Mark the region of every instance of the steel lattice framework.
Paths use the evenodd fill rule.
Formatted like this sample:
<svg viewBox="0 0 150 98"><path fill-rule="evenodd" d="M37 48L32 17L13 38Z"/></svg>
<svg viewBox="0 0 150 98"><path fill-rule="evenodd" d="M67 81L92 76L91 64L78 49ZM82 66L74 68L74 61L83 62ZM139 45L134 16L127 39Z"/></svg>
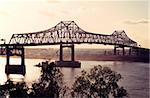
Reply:
<svg viewBox="0 0 150 98"><path fill-rule="evenodd" d="M10 40L9 44L16 44L26 46L43 45L53 45L62 43L67 44L73 44L90 43L97 44L114 45L119 45L129 47L136 47L137 45L137 43L129 38L126 34L125 31L114 31L111 35L107 35L101 34L92 33L85 31L78 26L74 21L62 21L55 26L49 29L42 31L30 33L18 34L13 34L11 39Z"/></svg>

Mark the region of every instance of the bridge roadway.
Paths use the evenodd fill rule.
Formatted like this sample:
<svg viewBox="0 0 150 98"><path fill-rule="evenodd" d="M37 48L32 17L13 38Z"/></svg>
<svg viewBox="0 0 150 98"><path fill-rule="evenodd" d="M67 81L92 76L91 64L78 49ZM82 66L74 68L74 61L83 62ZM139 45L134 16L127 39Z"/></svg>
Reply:
<svg viewBox="0 0 150 98"><path fill-rule="evenodd" d="M18 69L18 71L20 74L19 70L22 70L23 73L21 74L25 74L25 70L24 51L24 46L31 46L50 45L60 45L60 56L59 60L62 61L63 61L63 48L67 47L71 49L71 62L75 62L74 55L74 44L81 44L85 43L92 44L97 44L112 45L116 46L114 48L114 54L116 53L116 49L118 48L122 48L123 50L123 56L124 54L124 47L134 48L138 48L137 46L137 42L136 42L132 40L126 35L125 31L115 31L110 35L98 34L85 31L78 26L74 21L61 21L61 22L57 24L57 25L49 29L42 31L29 33L13 34L8 44L0 44L0 55L6 55L7 60L6 63L6 68L5 70L6 74L14 73L15 71L11 71L15 69L16 70ZM10 65L9 60L11 56L15 56L14 55L21 57L21 64L23 67L16 68L16 66L12 67L12 64L10 68Z"/></svg>

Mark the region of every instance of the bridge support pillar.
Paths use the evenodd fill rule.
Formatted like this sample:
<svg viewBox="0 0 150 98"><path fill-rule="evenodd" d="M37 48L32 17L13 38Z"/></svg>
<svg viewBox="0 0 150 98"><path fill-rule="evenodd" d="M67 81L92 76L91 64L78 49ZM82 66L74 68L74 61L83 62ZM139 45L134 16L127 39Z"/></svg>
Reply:
<svg viewBox="0 0 150 98"><path fill-rule="evenodd" d="M114 55L119 55L119 50L116 49L118 48L122 48L119 46L115 45L114 48Z"/></svg>
<svg viewBox="0 0 150 98"><path fill-rule="evenodd" d="M21 57L22 61L21 59L21 65L25 65L25 53L24 55L25 51L24 53L24 48L21 48L22 50L21 49L22 53Z"/></svg>
<svg viewBox="0 0 150 98"><path fill-rule="evenodd" d="M71 51L71 61L75 61L74 48L74 44L72 44L71 49L72 53Z"/></svg>
<svg viewBox="0 0 150 98"><path fill-rule="evenodd" d="M75 57L74 52L74 44L60 44L60 54L59 59L60 61L64 61L63 58L63 48L67 48L66 47L71 49L71 61L74 61L75 60L74 55Z"/></svg>
<svg viewBox="0 0 150 98"><path fill-rule="evenodd" d="M125 55L125 47L123 46L114 46L114 55L119 55L119 52L117 52L117 48L121 48L122 50L122 55ZM118 51L119 51L119 50L118 49Z"/></svg>
<svg viewBox="0 0 150 98"><path fill-rule="evenodd" d="M77 61L75 61L75 53L74 44L62 44L61 42L60 46L60 50L59 61L57 61L55 62L58 67L80 67L81 65L81 63ZM71 57L71 60L64 60L63 55L63 48L70 48L71 50L71 55L70 53Z"/></svg>
<svg viewBox="0 0 150 98"><path fill-rule="evenodd" d="M117 49L116 51L117 47L115 45L114 47L114 55L116 55L116 53Z"/></svg>
<svg viewBox="0 0 150 98"><path fill-rule="evenodd" d="M10 47L6 46L6 65L9 65L10 59L10 55L9 52L10 54L9 48Z"/></svg>
<svg viewBox="0 0 150 98"><path fill-rule="evenodd" d="M24 47L22 46L8 46L7 44L6 49L6 63L5 72L7 75L12 74L20 74L25 75L25 60L24 51ZM10 64L10 58L11 56L15 56L15 55L20 57L21 59L21 64L19 65L15 64L17 65L13 64Z"/></svg>
<svg viewBox="0 0 150 98"><path fill-rule="evenodd" d="M62 61L63 61L63 47L61 43L60 46L60 51L59 60Z"/></svg>
<svg viewBox="0 0 150 98"><path fill-rule="evenodd" d="M131 55L131 48L129 48L129 55Z"/></svg>
<svg viewBox="0 0 150 98"><path fill-rule="evenodd" d="M122 47L122 54L125 55L125 49L126 48Z"/></svg>

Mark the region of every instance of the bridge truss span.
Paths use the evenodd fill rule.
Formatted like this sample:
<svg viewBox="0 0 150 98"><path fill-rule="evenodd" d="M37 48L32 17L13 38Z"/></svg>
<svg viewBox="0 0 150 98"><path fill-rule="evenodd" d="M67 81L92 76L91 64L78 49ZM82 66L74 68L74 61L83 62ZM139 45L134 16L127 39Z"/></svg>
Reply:
<svg viewBox="0 0 150 98"><path fill-rule="evenodd" d="M115 31L110 35L98 34L85 31L78 26L74 21L62 21L55 26L49 29L42 31L30 33L17 34L13 34L10 40L9 44L16 44L25 46L42 45L53 45L62 43L67 44L77 44L86 43L97 44L114 45L118 45L130 47L136 47L137 45L137 43L129 38L126 34L125 31Z"/></svg>

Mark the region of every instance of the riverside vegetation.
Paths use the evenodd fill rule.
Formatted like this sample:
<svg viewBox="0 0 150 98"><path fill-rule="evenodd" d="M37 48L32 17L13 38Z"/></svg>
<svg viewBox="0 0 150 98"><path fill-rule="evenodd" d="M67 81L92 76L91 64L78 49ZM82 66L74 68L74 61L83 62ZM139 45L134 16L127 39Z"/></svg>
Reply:
<svg viewBox="0 0 150 98"><path fill-rule="evenodd" d="M41 75L37 82L34 82L31 87L27 87L29 86L24 82L21 82L15 83L9 80L6 81L4 85L0 85L0 96L5 96L9 95L10 98L16 98L20 97L27 98L46 98L44 97L53 98L110 98L108 97L115 98L122 98L127 96L128 95L126 90L122 87L119 86L118 83L122 77L120 74L114 71L107 67L103 67L99 65L93 68L88 72L84 71L81 71L81 75L77 76L71 88L65 85L65 83L63 80L63 75L59 69L60 68L55 67L55 65L53 62L49 63L48 62L46 63L41 63L40 65L42 66L41 71Z"/></svg>

